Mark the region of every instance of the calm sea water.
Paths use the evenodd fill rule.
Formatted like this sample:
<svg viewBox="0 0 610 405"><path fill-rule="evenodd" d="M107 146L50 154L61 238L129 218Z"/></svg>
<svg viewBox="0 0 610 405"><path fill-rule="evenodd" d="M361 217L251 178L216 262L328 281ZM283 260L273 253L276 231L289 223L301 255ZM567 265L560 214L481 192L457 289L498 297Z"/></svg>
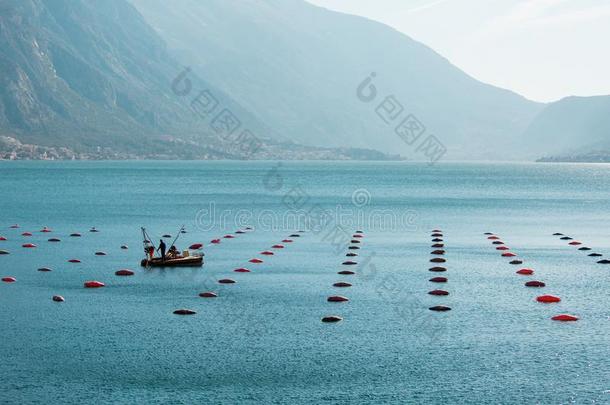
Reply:
<svg viewBox="0 0 610 405"><path fill-rule="evenodd" d="M454 164L360 163L186 162L0 162L0 235L8 238L0 246L11 254L0 256L0 275L17 277L17 283L0 283L0 403L500 403L610 403L610 269L551 234L558 231L574 237L598 252L610 257L610 166L557 164ZM336 224L303 234L271 257L258 255L300 228L285 212L296 205L311 211L320 207L344 213L343 225L350 234L360 227L365 233L357 261L368 266L353 266L356 276L338 276L346 249L337 249ZM194 242L205 242L206 264L202 269L145 270L138 266L142 255L140 227L145 226L156 239L166 232L174 235L183 223L188 231L177 241L180 249ZM533 277L519 276L482 233L494 232L536 272ZM448 271L444 274L429 273L431 229L444 230ZM249 225L256 229L211 247L208 241ZM563 302L548 306L534 300L543 293L559 295ZM579 322L562 323L549 320L560 312L580 316ZM525 280L544 280L548 287L536 291L524 287ZM107 287L95 290L83 289L84 280L103 280ZM177 307L196 310L198 315L183 317L171 314ZM337 324L322 324L321 317L334 314L345 318ZM134 277L116 277L113 272L126 267L137 271ZM349 297L348 303L328 303L326 297L339 294ZM453 311L438 314L427 309L433 305L448 305ZM428 278L441 275L450 278L446 285L433 285ZM444 298L426 294L436 287L451 292ZM198 298L201 291L216 291L218 299ZM218 278L235 278L236 285L220 285ZM333 288L336 281L351 281L351 288ZM55 293L66 297L64 304L50 301ZM263 265L247 263L253 256L265 259ZM234 268L247 266L252 273L233 273ZM52 234L39 233L43 225L53 229ZM20 247L27 242L38 245L34 250ZM36 271L42 266L54 269L49 274ZM49 236L63 239L60 243L47 243ZM71 232L82 232L82 238L69 238ZM71 258L81 259L81 264L66 263ZM20 236L23 231L33 231L33 237ZM385 217L383 224L370 219ZM100 233L87 232L94 225Z"/></svg>

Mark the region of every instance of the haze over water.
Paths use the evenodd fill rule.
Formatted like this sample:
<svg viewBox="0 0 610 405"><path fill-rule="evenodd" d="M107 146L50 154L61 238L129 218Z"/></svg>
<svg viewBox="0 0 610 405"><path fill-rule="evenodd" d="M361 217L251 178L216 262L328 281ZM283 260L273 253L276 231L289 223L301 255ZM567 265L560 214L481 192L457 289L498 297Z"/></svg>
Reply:
<svg viewBox="0 0 610 405"><path fill-rule="evenodd" d="M0 256L0 277L15 276L15 284L0 283L0 402L117 402L232 403L236 402L339 403L344 401L386 403L428 402L493 403L602 403L610 401L609 298L610 267L552 235L560 231L609 258L610 169L608 165L440 163L435 165L397 162L233 162L0 162L0 234L9 240L0 243L11 254ZM351 223L350 235L360 227L365 232L357 260L369 267L349 266L357 275L339 276L347 249L339 249L320 232L306 232L268 258L259 254L299 229L282 221L295 187L305 199L304 209L318 205L330 210L344 209L365 220L383 211L390 218L409 218L383 227L373 223ZM188 232L177 241L180 249L198 241L205 244L206 263L202 269L145 270L138 265L143 255L140 227L145 225L155 240L167 232L173 236L184 223ZM448 272L432 274L430 230L443 230ZM522 266L509 265L483 233L495 232L524 262ZM426 294L437 286L427 280L439 275L448 277L446 298ZM214 246L209 241L247 226L256 229ZM547 305L534 301L542 293L560 296L562 303ZM561 312L579 316L579 322L562 323L549 320ZM107 287L95 290L82 288L84 280L103 280ZM342 323L324 324L319 319L332 313L344 317ZM171 314L177 308L192 308L199 313L186 318ZM527 280L543 280L547 286L541 290L523 287ZM114 272L127 267L137 272L134 277L116 277ZM447 305L453 309L443 314L427 310L432 305ZM521 266L536 270L530 278L514 274ZM329 295L345 295L348 303L327 303ZM212 205L216 213L226 213L227 222L206 214ZM217 291L218 299L198 298L201 291ZM270 169L277 168L280 181L270 186ZM238 283L220 286L217 279L230 277ZM332 287L336 281L350 281L352 288ZM64 304L50 301L55 293L66 297ZM265 259L261 265L247 263L253 256ZM248 267L252 273L233 273L237 267ZM22 249L22 243L35 243L36 249ZM60 237L61 243L47 243L48 237ZM52 273L37 272L38 267L51 267ZM45 225L54 231L48 234L38 232ZM83 260L80 264L66 263L71 257ZM242 223L231 220L241 210ZM72 232L82 232L82 238L69 238ZM256 223L259 217L273 222ZM93 225L101 232L88 233ZM30 230L33 237L20 236Z"/></svg>

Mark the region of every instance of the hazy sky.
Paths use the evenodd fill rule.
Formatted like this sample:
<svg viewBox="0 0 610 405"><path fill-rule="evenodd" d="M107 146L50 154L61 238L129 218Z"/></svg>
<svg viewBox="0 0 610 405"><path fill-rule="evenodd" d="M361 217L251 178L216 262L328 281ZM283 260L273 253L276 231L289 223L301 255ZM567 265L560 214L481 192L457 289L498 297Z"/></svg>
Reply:
<svg viewBox="0 0 610 405"><path fill-rule="evenodd" d="M385 23L431 47L466 72L482 81L513 90L531 99L539 101L551 101L570 95L588 95L610 94L610 0L307 0L312 3L328 8L352 14L356 14Z"/></svg>

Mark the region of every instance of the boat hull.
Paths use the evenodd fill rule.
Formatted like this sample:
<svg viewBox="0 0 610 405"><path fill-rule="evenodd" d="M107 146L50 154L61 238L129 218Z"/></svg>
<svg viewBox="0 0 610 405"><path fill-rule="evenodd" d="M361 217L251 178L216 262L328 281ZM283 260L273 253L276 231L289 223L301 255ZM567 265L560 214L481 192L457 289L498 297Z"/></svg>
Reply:
<svg viewBox="0 0 610 405"><path fill-rule="evenodd" d="M199 267L203 266L203 256L190 256L185 258L167 259L164 261L160 258L146 259L141 260L141 267Z"/></svg>

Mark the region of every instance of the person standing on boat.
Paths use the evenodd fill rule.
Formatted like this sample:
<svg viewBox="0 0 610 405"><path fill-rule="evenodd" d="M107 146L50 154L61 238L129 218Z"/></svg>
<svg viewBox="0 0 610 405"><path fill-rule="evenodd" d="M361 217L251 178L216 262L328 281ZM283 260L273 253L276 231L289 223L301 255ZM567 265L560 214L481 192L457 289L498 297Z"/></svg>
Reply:
<svg viewBox="0 0 610 405"><path fill-rule="evenodd" d="M166 246L163 240L160 240L160 243L158 248L157 251L160 251L161 255L162 261L165 261L166 257Z"/></svg>

